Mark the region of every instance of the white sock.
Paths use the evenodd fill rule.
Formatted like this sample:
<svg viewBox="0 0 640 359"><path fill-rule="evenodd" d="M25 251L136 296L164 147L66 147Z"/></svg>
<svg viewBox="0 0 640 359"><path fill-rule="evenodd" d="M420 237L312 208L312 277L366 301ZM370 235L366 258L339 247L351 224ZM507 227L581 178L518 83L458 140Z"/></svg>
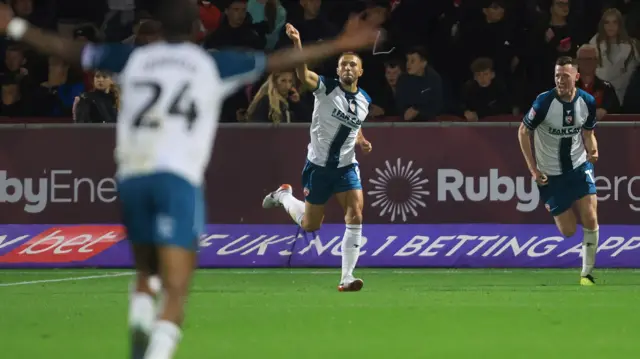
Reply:
<svg viewBox="0 0 640 359"><path fill-rule="evenodd" d="M295 198L292 194L285 192L281 192L276 195L276 199L280 202L296 224L301 225L304 214L305 208L305 203Z"/></svg>
<svg viewBox="0 0 640 359"><path fill-rule="evenodd" d="M146 353L145 354L144 359L171 359L173 356L178 343L181 337L181 329L174 323L167 321L158 321L154 326Z"/></svg>
<svg viewBox="0 0 640 359"><path fill-rule="evenodd" d="M362 225L357 225L347 224L342 243L342 279L353 277L353 272L356 266L360 252L360 247L362 239Z"/></svg>
<svg viewBox="0 0 640 359"><path fill-rule="evenodd" d="M594 267L599 239L599 229L597 228L594 230L590 230L583 227L583 236L582 259L582 276L591 275Z"/></svg>
<svg viewBox="0 0 640 359"><path fill-rule="evenodd" d="M135 292L130 294L129 313L129 327L133 329L139 330L148 335L150 334L156 317L155 306L155 302L153 297L145 293Z"/></svg>

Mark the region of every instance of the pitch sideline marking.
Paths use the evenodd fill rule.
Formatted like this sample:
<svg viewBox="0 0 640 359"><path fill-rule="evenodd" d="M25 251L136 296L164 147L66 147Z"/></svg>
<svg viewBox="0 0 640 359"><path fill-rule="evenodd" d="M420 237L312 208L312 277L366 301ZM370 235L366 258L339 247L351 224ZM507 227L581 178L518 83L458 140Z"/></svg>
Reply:
<svg viewBox="0 0 640 359"><path fill-rule="evenodd" d="M17 282L5 283L0 283L0 287L5 287L25 285L36 284L50 283L72 281L77 281L84 280L105 278L114 277L129 276L135 274L132 272L122 272L120 273L116 273L99 275L76 277L72 277L53 279L38 280Z"/></svg>

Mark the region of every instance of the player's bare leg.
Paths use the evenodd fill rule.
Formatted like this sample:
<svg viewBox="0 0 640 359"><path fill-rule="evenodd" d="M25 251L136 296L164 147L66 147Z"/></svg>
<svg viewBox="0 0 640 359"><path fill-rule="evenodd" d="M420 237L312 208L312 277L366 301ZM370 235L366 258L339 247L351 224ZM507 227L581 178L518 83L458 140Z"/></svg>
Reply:
<svg viewBox="0 0 640 359"><path fill-rule="evenodd" d="M592 275L594 268L599 239L599 227L597 215L597 200L596 195L587 195L576 202L577 207L583 227L582 267L581 278L581 285L588 286L596 284Z"/></svg>
<svg viewBox="0 0 640 359"><path fill-rule="evenodd" d="M342 243L342 276L340 284L338 288L341 291L358 291L362 289L364 282L360 279L354 277L353 272L356 266L360 252L360 247L362 243L362 228L363 218L362 214L363 208L363 197L362 190L352 190L344 192L337 193L336 197L344 211L346 228Z"/></svg>
<svg viewBox="0 0 640 359"><path fill-rule="evenodd" d="M316 205L299 200L293 196L291 186L287 184L283 184L275 191L268 194L263 201L263 208L284 207L285 211L290 215L294 222L300 226L305 232L313 232L319 230L322 224L324 217L324 205Z"/></svg>
<svg viewBox="0 0 640 359"><path fill-rule="evenodd" d="M184 309L192 276L196 265L196 252L179 247L167 246L158 249L160 268L160 276L162 281L165 297L163 306L154 325L147 351L143 359L169 359L173 357L177 345L181 338L181 328L184 317Z"/></svg>
<svg viewBox="0 0 640 359"><path fill-rule="evenodd" d="M157 264L158 262L156 248L151 245L132 244L132 249L136 271L136 276L131 286L129 302L129 325L131 337L131 359L143 359L148 343L150 333L151 333L156 314L155 295L157 290L151 286L151 279L157 272Z"/></svg>

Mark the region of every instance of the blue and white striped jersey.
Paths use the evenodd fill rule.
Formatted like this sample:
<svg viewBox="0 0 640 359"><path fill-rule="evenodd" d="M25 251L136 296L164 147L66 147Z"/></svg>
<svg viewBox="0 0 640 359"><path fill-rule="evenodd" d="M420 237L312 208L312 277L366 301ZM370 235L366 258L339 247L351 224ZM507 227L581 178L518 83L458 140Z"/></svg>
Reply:
<svg viewBox="0 0 640 359"><path fill-rule="evenodd" d="M357 162L355 155L355 142L359 131L368 114L371 101L370 97L360 88L354 93L347 92L341 87L338 79L326 79L320 75L318 83L318 88L314 90L315 101L310 132L310 141L307 158L313 164L328 168L337 168L344 167Z"/></svg>
<svg viewBox="0 0 640 359"><path fill-rule="evenodd" d="M593 130L596 126L596 105L594 97L581 89L577 89L574 99L570 102L566 102L560 99L555 89L539 94L533 103L532 107L523 119L524 125L534 132L534 150L538 169L544 174L554 176L569 172L583 164L588 160L581 133L582 129Z"/></svg>
<svg viewBox="0 0 640 359"><path fill-rule="evenodd" d="M218 126L220 112L225 99L243 86L257 80L265 70L266 60L265 54L224 51L209 53L195 44L158 42L137 48L120 44L90 44L84 47L82 61L84 69L99 69L119 73L119 82L122 94L116 129L116 149L117 177L122 178L144 175L157 172L170 172L182 177L197 186L201 185L209 162Z"/></svg>

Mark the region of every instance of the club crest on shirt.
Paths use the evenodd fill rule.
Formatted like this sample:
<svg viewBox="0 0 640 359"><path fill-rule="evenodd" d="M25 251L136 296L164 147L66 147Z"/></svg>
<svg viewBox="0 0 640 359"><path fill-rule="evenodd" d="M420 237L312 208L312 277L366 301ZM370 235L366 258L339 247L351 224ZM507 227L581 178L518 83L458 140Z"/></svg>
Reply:
<svg viewBox="0 0 640 359"><path fill-rule="evenodd" d="M536 115L536 111L532 108L531 107L530 111L529 111L527 116L529 120L533 121L533 119L534 119Z"/></svg>
<svg viewBox="0 0 640 359"><path fill-rule="evenodd" d="M573 122L573 116L565 116L565 122L568 124L572 124Z"/></svg>
<svg viewBox="0 0 640 359"><path fill-rule="evenodd" d="M303 190L303 193L306 198L309 195L310 191L309 189L305 187Z"/></svg>

